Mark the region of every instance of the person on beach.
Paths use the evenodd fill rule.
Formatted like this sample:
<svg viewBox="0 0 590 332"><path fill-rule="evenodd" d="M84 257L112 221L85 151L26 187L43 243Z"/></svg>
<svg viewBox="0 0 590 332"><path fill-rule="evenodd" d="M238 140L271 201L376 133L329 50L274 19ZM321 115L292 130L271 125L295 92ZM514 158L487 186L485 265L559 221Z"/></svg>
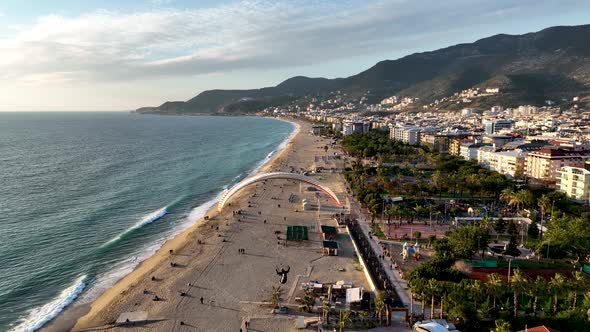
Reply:
<svg viewBox="0 0 590 332"><path fill-rule="evenodd" d="M202 297L200 297L200 301L202 305L204 302L204 298Z"/></svg>

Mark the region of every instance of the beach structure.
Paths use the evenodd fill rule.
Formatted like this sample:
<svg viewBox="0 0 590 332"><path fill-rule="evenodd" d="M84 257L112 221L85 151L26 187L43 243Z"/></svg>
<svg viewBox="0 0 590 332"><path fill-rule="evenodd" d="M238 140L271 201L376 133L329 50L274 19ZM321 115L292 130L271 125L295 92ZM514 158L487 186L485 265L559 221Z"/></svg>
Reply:
<svg viewBox="0 0 590 332"><path fill-rule="evenodd" d="M325 241L327 240L323 241L323 251L324 255L333 256L337 256L338 254L338 243L334 241Z"/></svg>
<svg viewBox="0 0 590 332"><path fill-rule="evenodd" d="M328 195L337 206L341 207L342 205L335 193L329 188L321 183L307 176L298 173L276 172L269 173L263 173L248 178L235 185L224 194L220 200L218 206L218 210L221 211L226 203L227 203L232 196L244 188L250 185L261 181L274 179L293 180L302 182L313 186L317 188Z"/></svg>
<svg viewBox="0 0 590 332"><path fill-rule="evenodd" d="M338 232L337 231L336 227L324 225L321 225L322 238L325 240L334 240L336 237Z"/></svg>
<svg viewBox="0 0 590 332"><path fill-rule="evenodd" d="M300 241L307 240L309 239L308 232L308 227L306 226L287 226L287 241Z"/></svg>

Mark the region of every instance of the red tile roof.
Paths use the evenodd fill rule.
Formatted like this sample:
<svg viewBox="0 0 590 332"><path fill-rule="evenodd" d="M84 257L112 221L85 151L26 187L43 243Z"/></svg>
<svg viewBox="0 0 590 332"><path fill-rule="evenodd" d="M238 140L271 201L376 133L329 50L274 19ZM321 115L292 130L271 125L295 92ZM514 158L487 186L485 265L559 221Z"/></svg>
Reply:
<svg viewBox="0 0 590 332"><path fill-rule="evenodd" d="M543 325L544 326L541 326L529 328L526 330L522 330L518 332L521 332L559 332L561 332L555 329L549 328Z"/></svg>

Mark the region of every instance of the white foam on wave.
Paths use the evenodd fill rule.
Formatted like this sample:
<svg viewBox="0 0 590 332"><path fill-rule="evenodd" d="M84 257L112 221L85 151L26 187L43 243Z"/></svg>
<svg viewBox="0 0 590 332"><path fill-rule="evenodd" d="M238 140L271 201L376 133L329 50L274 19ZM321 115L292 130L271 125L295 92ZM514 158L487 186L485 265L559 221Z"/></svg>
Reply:
<svg viewBox="0 0 590 332"><path fill-rule="evenodd" d="M122 238L124 235L128 234L133 231L153 222L159 219L167 214L167 207L164 207L151 213L145 216L138 222L101 246L103 247L115 242Z"/></svg>
<svg viewBox="0 0 590 332"><path fill-rule="evenodd" d="M86 285L85 283L86 275L77 278L72 285L65 289L52 301L40 307L30 310L27 314L27 316L20 320L17 326L16 326L9 331L14 332L32 332L39 329L54 318L76 299L84 289Z"/></svg>
<svg viewBox="0 0 590 332"><path fill-rule="evenodd" d="M290 140L297 134L300 128L298 124L288 121L280 119L275 120L283 121L289 123L293 125L293 130L290 135L286 138L273 150L262 160L248 173L248 177L252 176L259 172L265 165L271 161L276 153L281 151L285 149Z"/></svg>
<svg viewBox="0 0 590 332"><path fill-rule="evenodd" d="M81 303L87 303L92 301L97 298L100 294L131 272L143 261L148 258L162 246L164 242L174 237L191 226L206 215L209 210L217 204L225 192L242 179L243 173L238 175L228 184L222 187L222 189L215 197L192 209L187 215L184 221L161 238L147 245L141 249L139 254L121 261L108 271L96 277L96 281L88 291L83 294L80 300ZM250 176L256 173L265 165L272 160L273 155L285 148L287 144L297 132L298 126L294 124L294 129L290 136L283 141L250 171L247 176ZM116 238L107 243L111 243L115 241L123 235L148 223L160 219L163 215L146 223L150 216L157 216L159 211L166 209L166 207L148 215L140 222L130 228Z"/></svg>

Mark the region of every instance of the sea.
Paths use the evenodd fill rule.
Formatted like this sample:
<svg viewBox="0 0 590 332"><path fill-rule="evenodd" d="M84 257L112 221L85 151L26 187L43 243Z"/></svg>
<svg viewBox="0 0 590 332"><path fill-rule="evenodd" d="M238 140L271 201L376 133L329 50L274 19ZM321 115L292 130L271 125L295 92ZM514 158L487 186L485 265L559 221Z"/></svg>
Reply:
<svg viewBox="0 0 590 332"><path fill-rule="evenodd" d="M294 128L292 123L259 117L183 116L142 115L124 112L64 112L12 113L0 113L0 331L36 331L73 304L89 303L158 249L164 242L197 222L216 202L224 190L256 171L285 145Z"/></svg>

